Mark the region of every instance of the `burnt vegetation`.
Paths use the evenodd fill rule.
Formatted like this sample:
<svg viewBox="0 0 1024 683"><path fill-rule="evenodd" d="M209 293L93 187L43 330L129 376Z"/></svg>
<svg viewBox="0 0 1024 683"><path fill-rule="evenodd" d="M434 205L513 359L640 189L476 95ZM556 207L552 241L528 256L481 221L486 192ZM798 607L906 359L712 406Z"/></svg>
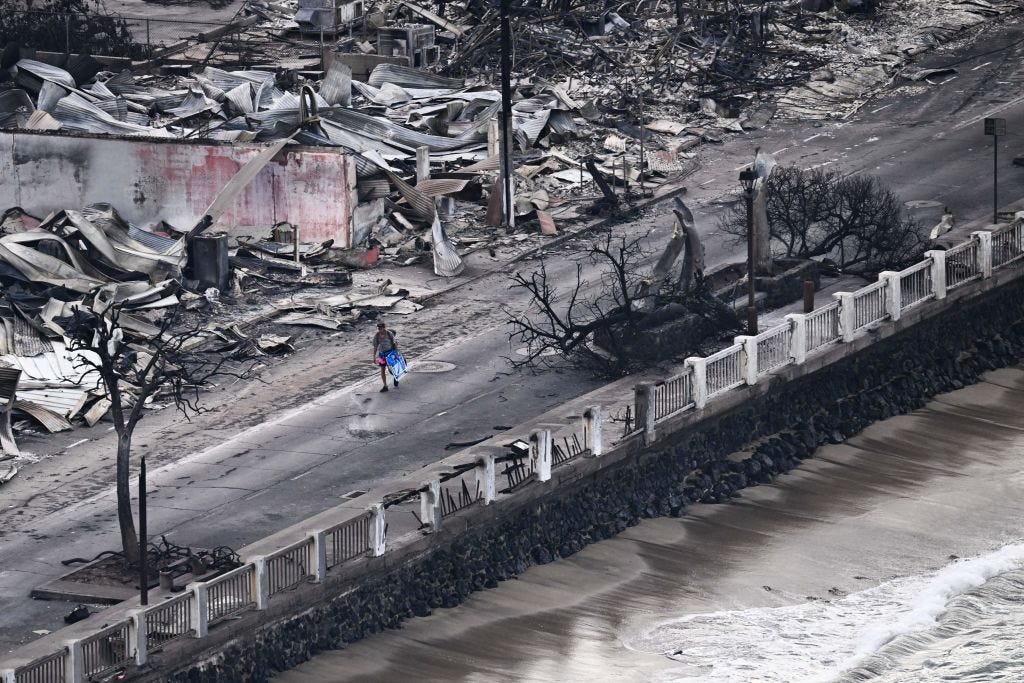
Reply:
<svg viewBox="0 0 1024 683"><path fill-rule="evenodd" d="M793 166L775 167L767 182L767 214L774 255L787 257L831 261L840 271L871 277L884 270L899 269L920 259L928 244L927 235L920 225L905 216L900 198L874 177L865 175L846 176L836 171L819 169L803 170ZM721 219L720 228L741 241L746 239L745 207L740 201Z"/></svg>

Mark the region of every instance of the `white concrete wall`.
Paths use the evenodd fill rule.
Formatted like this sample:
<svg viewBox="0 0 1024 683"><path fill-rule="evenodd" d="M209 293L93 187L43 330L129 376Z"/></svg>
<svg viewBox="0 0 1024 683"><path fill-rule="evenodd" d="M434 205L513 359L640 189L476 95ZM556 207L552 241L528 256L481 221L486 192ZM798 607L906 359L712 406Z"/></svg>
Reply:
<svg viewBox="0 0 1024 683"><path fill-rule="evenodd" d="M163 220L179 228L190 229L210 205L217 194L246 161L256 155L261 147L251 144L218 144L134 139L105 136L77 136L21 132L0 132L0 210L16 205L39 217L59 209L80 209L88 203L108 202L133 223L144 226ZM303 241L335 239L335 246L350 247L351 195L346 154L330 148L288 147L255 178L220 222L223 227L269 227L282 220L298 225Z"/></svg>

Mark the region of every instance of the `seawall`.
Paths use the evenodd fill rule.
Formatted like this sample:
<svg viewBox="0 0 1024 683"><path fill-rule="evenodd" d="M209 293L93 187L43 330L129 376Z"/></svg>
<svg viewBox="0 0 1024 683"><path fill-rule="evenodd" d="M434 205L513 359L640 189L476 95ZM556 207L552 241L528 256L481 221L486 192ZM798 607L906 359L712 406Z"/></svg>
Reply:
<svg viewBox="0 0 1024 683"><path fill-rule="evenodd" d="M532 484L495 504L447 517L441 529L393 551L328 576L324 583L300 585L287 599L270 603L265 611L242 614L238 620L218 627L201 641L186 641L151 656L148 668L132 677L142 680L205 681L264 680L327 649L334 649L440 607L456 606L473 591L491 587L534 566L569 556L588 544L607 538L647 517L685 514L686 507L697 503L721 503L746 486L765 482L795 467L822 443L842 441L875 421L919 408L932 396L973 383L981 372L1014 363L1024 356L1024 286L1015 267L904 313L902 319L809 359L802 365L783 368L766 380L731 393L702 411L684 413L658 426L658 440L646 448L634 437L601 457L574 461L571 468L556 469L551 485ZM751 453L743 460L728 457L745 449Z"/></svg>

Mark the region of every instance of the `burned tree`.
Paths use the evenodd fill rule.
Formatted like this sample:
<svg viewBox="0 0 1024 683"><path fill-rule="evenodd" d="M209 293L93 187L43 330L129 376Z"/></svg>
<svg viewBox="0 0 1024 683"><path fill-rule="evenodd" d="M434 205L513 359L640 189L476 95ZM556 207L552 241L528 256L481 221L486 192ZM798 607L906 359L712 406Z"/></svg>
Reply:
<svg viewBox="0 0 1024 683"><path fill-rule="evenodd" d="M139 332L150 325L131 314L126 301L114 302L103 295L107 288L101 288L94 293L90 304L76 307L70 319L62 321L72 349L80 351L81 362L98 375L110 406L109 410L117 437L116 482L118 519L124 556L132 564L139 562L140 550L131 506L129 471L134 431L144 414L146 404L158 394L168 396L180 412L187 418L202 411L199 401L199 388L216 376L244 376L248 369L225 365L229 362L225 356L192 351L190 346L200 331L199 325L185 324L181 304L173 308L146 335Z"/></svg>
<svg viewBox="0 0 1024 683"><path fill-rule="evenodd" d="M511 287L528 291L531 299L527 313L510 315L510 344L525 344L525 359L513 359L514 366L539 365L556 358L570 360L603 376L621 376L638 367L668 357L690 355L702 340L725 329L737 328L735 315L707 291L702 278L703 254L689 211L682 202L676 201L676 229L665 250L649 274L645 272L645 263L652 254L643 247L648 237L607 236L591 245L576 265L573 282L565 287L554 284L544 264L530 274L515 273ZM678 277L671 273L681 253L683 257ZM598 272L592 281L585 274L592 268ZM673 327L665 333L665 325Z"/></svg>
<svg viewBox="0 0 1024 683"><path fill-rule="evenodd" d="M838 172L819 169L803 170L793 166L775 167L767 182L767 220L776 255L795 258L832 260L842 271L868 276L887 269L895 269L919 259L927 244L926 234L918 224L904 216L900 199L875 177L861 175L845 176ZM723 231L742 239L746 237L745 209L740 202L720 222Z"/></svg>

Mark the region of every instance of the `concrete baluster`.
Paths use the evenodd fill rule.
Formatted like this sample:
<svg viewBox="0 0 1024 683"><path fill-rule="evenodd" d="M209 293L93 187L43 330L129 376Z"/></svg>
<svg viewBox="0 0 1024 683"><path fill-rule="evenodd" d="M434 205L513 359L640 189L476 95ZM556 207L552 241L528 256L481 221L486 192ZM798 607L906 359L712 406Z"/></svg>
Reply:
<svg viewBox="0 0 1024 683"><path fill-rule="evenodd" d="M855 297L854 293L846 292L840 292L833 295L839 302L839 309L838 314L840 331L843 342L852 342L854 338L856 324L855 305Z"/></svg>
<svg viewBox="0 0 1024 683"><path fill-rule="evenodd" d="M741 335L735 337L734 342L742 346L741 359L741 370L744 380L747 385L753 385L757 383L758 375L757 348L757 336Z"/></svg>
<svg viewBox="0 0 1024 683"><path fill-rule="evenodd" d="M806 342L807 314L788 314L784 317L791 323L790 345L790 349L789 353L795 364L799 365L804 363L806 359L807 347Z"/></svg>
<svg viewBox="0 0 1024 683"><path fill-rule="evenodd" d="M428 488L424 491L421 491L420 498L421 521L425 526L429 527L429 532L437 531L441 526L442 512L440 506L440 481L435 479L424 485Z"/></svg>
<svg viewBox="0 0 1024 683"><path fill-rule="evenodd" d="M531 433L529 440L531 447L532 456L535 460L534 465L534 474L538 482L545 482L551 480L552 462L552 436L550 430L545 429Z"/></svg>
<svg viewBox="0 0 1024 683"><path fill-rule="evenodd" d="M193 598L191 602L191 622L195 632L194 637L199 638L205 637L208 632L208 604L209 600L208 589L203 583L196 582L189 585L186 589L193 592Z"/></svg>
<svg viewBox="0 0 1024 683"><path fill-rule="evenodd" d="M634 387L636 418L636 425L643 429L644 439L644 444L651 444L656 440L655 421L656 414L654 386L648 383L642 383Z"/></svg>
<svg viewBox="0 0 1024 683"><path fill-rule="evenodd" d="M942 250L932 250L924 253L932 260L931 273L932 290L937 300L945 299L946 295L946 252Z"/></svg>
<svg viewBox="0 0 1024 683"><path fill-rule="evenodd" d="M268 604L270 591L269 582L269 575L266 558L261 556L252 559L250 563L254 566L255 570L252 574L251 591L251 598L256 605L256 610L265 610Z"/></svg>
<svg viewBox="0 0 1024 683"><path fill-rule="evenodd" d="M386 526L385 509L382 503L378 503L369 508L370 516L370 546L371 556L376 557L383 556L386 550Z"/></svg>
<svg viewBox="0 0 1024 683"><path fill-rule="evenodd" d="M496 497L496 477L495 456L492 454L486 454L480 458L480 460L475 471L483 497L483 501L484 505L488 505L495 501Z"/></svg>
<svg viewBox="0 0 1024 683"><path fill-rule="evenodd" d="M131 615L131 625L129 629L129 637L130 641L129 646L135 648L135 660L137 666L142 666L147 663L148 655L147 628L146 626L145 609L141 609L134 611Z"/></svg>
<svg viewBox="0 0 1024 683"><path fill-rule="evenodd" d="M599 456L603 453L602 430L602 414L600 406L592 406L584 412L585 438L585 448L590 451L593 456Z"/></svg>
<svg viewBox="0 0 1024 683"><path fill-rule="evenodd" d="M896 321L900 319L902 309L901 280L899 273L892 271L884 271L879 273L879 281L885 283L886 299L886 311L892 320Z"/></svg>
<svg viewBox="0 0 1024 683"><path fill-rule="evenodd" d="M82 644L80 640L71 640L66 643L68 651L65 667L65 683L81 683L85 681L84 670L84 656Z"/></svg>
<svg viewBox="0 0 1024 683"><path fill-rule="evenodd" d="M327 569L327 555L326 532L322 531L307 532L311 540L309 548L309 566L313 568L314 582L321 582L326 579Z"/></svg>
<svg viewBox="0 0 1024 683"><path fill-rule="evenodd" d="M708 400L707 373L707 362L705 358L699 357L690 357L685 360L685 365L692 368L692 373L691 377L692 385L692 394L696 411L704 408Z"/></svg>
<svg viewBox="0 0 1024 683"><path fill-rule="evenodd" d="M971 233L973 238L978 239L977 260L977 267L983 278L986 279L991 278L993 269L992 262L992 233L989 231L976 231Z"/></svg>

